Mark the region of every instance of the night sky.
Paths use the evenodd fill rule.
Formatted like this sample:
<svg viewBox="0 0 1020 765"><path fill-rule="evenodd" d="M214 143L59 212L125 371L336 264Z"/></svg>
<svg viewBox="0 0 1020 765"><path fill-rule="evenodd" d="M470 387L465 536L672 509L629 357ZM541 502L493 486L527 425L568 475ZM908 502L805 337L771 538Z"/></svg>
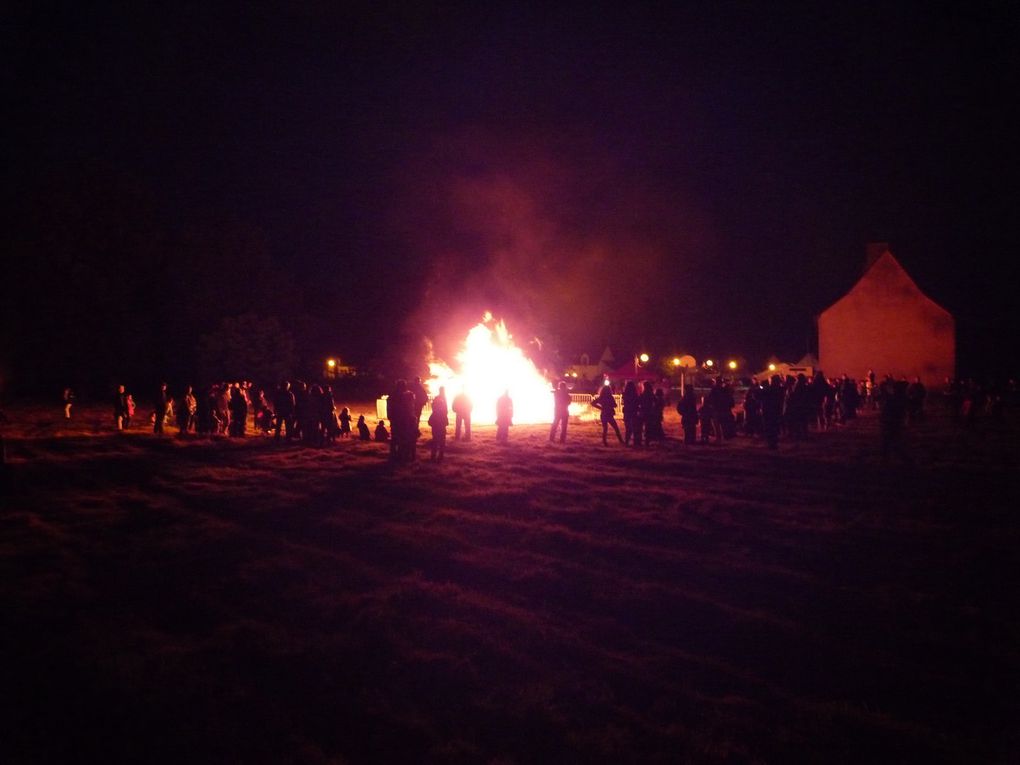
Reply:
<svg viewBox="0 0 1020 765"><path fill-rule="evenodd" d="M813 317L850 288L862 271L866 241L885 241L924 291L958 316L961 372L1013 369L1018 336L1007 264L1017 239L1015 170L1018 14L1007 4L935 10L931 5L819 3L779 9L755 4L542 7L479 4L460 8L294 3L270 9L174 4L164 9L63 7L22 9L5 22L10 265L4 291L4 370L14 383L193 377L201 337L228 315L272 317L293 336L302 362L333 352L362 365L412 360L428 336L442 353L488 308L507 319L520 341L538 337L544 354L651 351L741 355L756 363L772 352L792 358L815 348Z"/></svg>

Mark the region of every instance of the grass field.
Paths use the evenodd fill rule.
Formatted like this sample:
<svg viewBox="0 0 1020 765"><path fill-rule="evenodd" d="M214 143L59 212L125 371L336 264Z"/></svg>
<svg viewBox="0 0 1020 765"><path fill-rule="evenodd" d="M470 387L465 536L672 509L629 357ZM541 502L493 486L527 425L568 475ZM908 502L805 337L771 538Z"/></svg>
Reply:
<svg viewBox="0 0 1020 765"><path fill-rule="evenodd" d="M83 407L66 428L55 410L10 407L0 530L2 755L3 762L494 762L707 762L736 763L1015 762L1020 755L1020 649L1017 424L981 422L966 432L937 416L909 432L910 464L882 464L874 416L772 452L744 437L723 445L638 450L602 446L595 424L574 424L565 445L549 444L545 426L514 426L509 446L497 446L492 428L478 428L471 444L450 443L446 462L391 467L383 444L349 442L316 450L260 438L206 440L110 433L110 412ZM677 434L676 413L669 414L666 432Z"/></svg>

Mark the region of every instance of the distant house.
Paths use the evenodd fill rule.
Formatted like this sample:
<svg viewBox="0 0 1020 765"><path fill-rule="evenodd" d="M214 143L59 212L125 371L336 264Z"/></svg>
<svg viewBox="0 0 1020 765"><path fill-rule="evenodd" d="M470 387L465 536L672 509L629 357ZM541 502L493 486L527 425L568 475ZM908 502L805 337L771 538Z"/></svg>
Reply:
<svg viewBox="0 0 1020 765"><path fill-rule="evenodd" d="M782 377L802 375L811 378L819 367L818 361L811 353L804 355L797 363L781 361L777 356L771 356L766 363L766 368L754 375L760 381L766 381L776 374Z"/></svg>
<svg viewBox="0 0 1020 765"><path fill-rule="evenodd" d="M574 378L579 381L593 384L601 382L605 373L613 369L615 364L611 349L607 346L596 364L591 363L589 353L581 354L577 361L566 368L565 376Z"/></svg>
<svg viewBox="0 0 1020 765"><path fill-rule="evenodd" d="M846 374L860 380L872 369L880 380L885 374L912 379L916 374L929 387L941 385L945 377L955 377L955 322L952 315L924 294L889 251L888 244L868 244L868 264L863 276L846 295L818 316L819 367L829 376Z"/></svg>

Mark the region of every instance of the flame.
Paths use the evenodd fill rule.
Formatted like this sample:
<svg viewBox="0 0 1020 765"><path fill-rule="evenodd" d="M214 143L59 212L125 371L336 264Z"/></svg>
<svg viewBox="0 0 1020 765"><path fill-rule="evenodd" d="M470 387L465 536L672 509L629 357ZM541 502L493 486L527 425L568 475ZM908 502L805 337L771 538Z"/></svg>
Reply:
<svg viewBox="0 0 1020 765"><path fill-rule="evenodd" d="M460 369L459 373L443 362L436 360L429 363L431 378L426 382L430 395L435 395L441 386L445 387L448 402L452 404L453 398L463 389L473 402L472 422L491 424L495 422L496 400L507 390L514 404L514 424L548 423L552 421L553 406L552 385L515 344L503 321L494 321L490 313L486 311L483 321L469 331L463 348L456 356Z"/></svg>

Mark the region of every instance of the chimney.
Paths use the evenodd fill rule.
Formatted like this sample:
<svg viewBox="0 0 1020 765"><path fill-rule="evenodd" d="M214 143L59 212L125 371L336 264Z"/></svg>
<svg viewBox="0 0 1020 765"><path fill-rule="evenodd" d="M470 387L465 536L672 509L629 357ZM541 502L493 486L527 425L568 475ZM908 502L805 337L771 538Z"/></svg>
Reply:
<svg viewBox="0 0 1020 765"><path fill-rule="evenodd" d="M867 272L882 255L889 250L889 245L885 242L871 242L866 244L866 255L864 271Z"/></svg>

